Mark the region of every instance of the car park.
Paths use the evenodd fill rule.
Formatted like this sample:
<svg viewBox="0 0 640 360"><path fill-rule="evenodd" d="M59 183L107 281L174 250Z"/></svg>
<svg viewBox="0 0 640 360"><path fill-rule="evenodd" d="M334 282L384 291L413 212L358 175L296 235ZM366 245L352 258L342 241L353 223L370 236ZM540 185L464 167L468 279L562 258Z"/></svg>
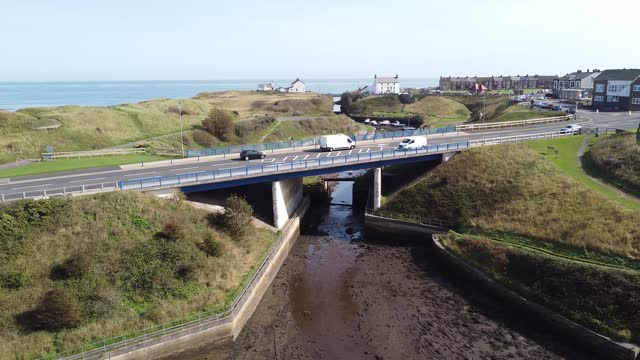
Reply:
<svg viewBox="0 0 640 360"><path fill-rule="evenodd" d="M240 159L244 160L257 159L264 159L266 156L266 154L257 150L242 150L240 153Z"/></svg>
<svg viewBox="0 0 640 360"><path fill-rule="evenodd" d="M380 123L380 125L385 126L387 126L391 124L392 123L388 120L382 120Z"/></svg>
<svg viewBox="0 0 640 360"><path fill-rule="evenodd" d="M570 124L560 129L560 132L564 134L570 133L571 134L577 135L580 131L582 127L582 126L575 124Z"/></svg>

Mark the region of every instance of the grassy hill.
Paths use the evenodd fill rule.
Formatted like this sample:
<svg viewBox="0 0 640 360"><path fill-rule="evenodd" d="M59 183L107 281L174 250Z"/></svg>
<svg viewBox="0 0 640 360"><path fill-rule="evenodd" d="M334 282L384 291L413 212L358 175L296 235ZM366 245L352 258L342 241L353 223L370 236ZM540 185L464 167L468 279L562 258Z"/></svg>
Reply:
<svg viewBox="0 0 640 360"><path fill-rule="evenodd" d="M0 163L5 163L24 158L37 158L47 145L52 145L56 151L70 151L99 149L178 132L180 128L177 106L179 102L183 105L183 121L186 130L197 128L210 110L215 107L233 112L237 120L261 116L324 115L332 115L332 99L328 96L309 93L295 94L228 91L230 92L202 93L191 99L178 100L172 99L160 99L107 107L91 107L69 106L46 108L34 108L22 109L15 112L0 111Z"/></svg>
<svg viewBox="0 0 640 360"><path fill-rule="evenodd" d="M439 125L448 123L463 122L468 118L469 112L464 105L451 99L445 97L427 96L411 104L403 105L395 95L387 95L383 96L370 96L353 103L353 115L371 116L405 117L419 115L423 117L425 121L431 125Z"/></svg>
<svg viewBox="0 0 640 360"><path fill-rule="evenodd" d="M33 358L44 354L77 348L85 344L184 317L199 311L221 308L229 304L234 294L276 236L270 231L248 227L248 233L241 237L232 237L218 225L212 225L205 212L195 209L181 201L159 199L136 192L120 192L73 198L11 203L0 207L0 301L3 305L0 310L0 359Z"/></svg>
<svg viewBox="0 0 640 360"><path fill-rule="evenodd" d="M450 98L463 104L468 108L471 113L470 117L470 121L477 121L481 120L480 113L484 113L484 122L497 122L506 121L523 120L556 116L565 115L561 112L529 110L528 107L515 104L510 102L508 95L493 95L491 96L456 96Z"/></svg>
<svg viewBox="0 0 640 360"><path fill-rule="evenodd" d="M595 142L584 155L584 164L587 171L595 176L600 177L620 188L625 191L640 197L640 145L636 144L636 134L621 134L603 138Z"/></svg>
<svg viewBox="0 0 640 360"><path fill-rule="evenodd" d="M473 149L462 153L435 169L413 184L388 198L382 209L397 214L443 219L455 224L456 231L441 237L445 246L487 274L520 294L596 331L619 340L640 342L640 323L636 320L640 309L640 226L640 210L627 209L566 174L557 166L524 144L515 144ZM576 165L575 152L570 159Z"/></svg>

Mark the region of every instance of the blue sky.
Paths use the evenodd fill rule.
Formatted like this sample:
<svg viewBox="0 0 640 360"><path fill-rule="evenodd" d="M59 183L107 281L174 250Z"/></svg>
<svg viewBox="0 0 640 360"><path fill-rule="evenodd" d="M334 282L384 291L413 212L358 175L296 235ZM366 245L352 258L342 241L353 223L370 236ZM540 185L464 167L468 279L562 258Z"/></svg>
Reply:
<svg viewBox="0 0 640 360"><path fill-rule="evenodd" d="M0 0L0 81L155 80L321 78L370 78L374 73L407 77L437 77L442 75L561 74L578 69L640 67L639 25L640 1L636 0L516 0L445 0L433 1L321 0L225 1L183 0L179 1L149 0L106 1L52 0Z"/></svg>

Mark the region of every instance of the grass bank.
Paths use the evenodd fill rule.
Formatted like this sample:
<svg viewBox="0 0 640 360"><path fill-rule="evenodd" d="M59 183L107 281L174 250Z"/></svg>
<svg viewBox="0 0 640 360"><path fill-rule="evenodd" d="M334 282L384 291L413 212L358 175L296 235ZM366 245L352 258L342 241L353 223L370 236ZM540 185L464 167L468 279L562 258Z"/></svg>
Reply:
<svg viewBox="0 0 640 360"><path fill-rule="evenodd" d="M136 192L119 192L71 198L11 203L0 207L0 300L3 305L0 311L0 358L7 359L30 358L80 347L89 343L185 317L204 310L223 309L231 302L233 295L276 237L274 232L246 226L247 232L240 236L211 219L206 212L195 209L181 201L159 199Z"/></svg>
<svg viewBox="0 0 640 360"><path fill-rule="evenodd" d="M446 97L432 96L426 96L410 104L402 104L397 95L387 95L383 96L370 96L359 100L353 103L352 110L353 115L362 116L385 116L393 118L400 118L416 116L422 116L425 122L432 126L454 123L460 123L465 121L469 116L469 110L462 104Z"/></svg>
<svg viewBox="0 0 640 360"><path fill-rule="evenodd" d="M600 178L624 191L637 197L640 197L640 146L636 142L636 135L633 133L626 133L599 138L590 145L584 156L584 161L585 169L592 175Z"/></svg>

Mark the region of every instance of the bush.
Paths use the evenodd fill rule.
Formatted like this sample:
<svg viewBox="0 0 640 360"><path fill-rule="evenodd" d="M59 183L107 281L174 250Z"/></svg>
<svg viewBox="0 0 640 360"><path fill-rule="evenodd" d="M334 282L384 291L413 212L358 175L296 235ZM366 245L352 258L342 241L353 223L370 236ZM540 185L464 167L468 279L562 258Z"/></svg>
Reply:
<svg viewBox="0 0 640 360"><path fill-rule="evenodd" d="M235 239L242 238L250 227L253 213L253 209L249 203L244 198L234 194L226 200L226 206L224 214L222 214L222 224L226 231Z"/></svg>
<svg viewBox="0 0 640 360"><path fill-rule="evenodd" d="M31 278L27 275L23 273L19 272L7 272L9 273L0 274L0 287L7 289L11 289L13 290L22 288L30 285L32 282Z"/></svg>
<svg viewBox="0 0 640 360"><path fill-rule="evenodd" d="M212 109L207 118L203 121L202 125L205 130L214 136L223 141L229 141L233 139L235 126L234 122L233 117L230 113L219 109L216 108Z"/></svg>
<svg viewBox="0 0 640 360"><path fill-rule="evenodd" d="M214 145L215 143L215 139L212 135L205 131L201 130L194 130L192 133L192 137L195 142L199 145L205 147L210 147Z"/></svg>
<svg viewBox="0 0 640 360"><path fill-rule="evenodd" d="M267 116L259 118L248 120L240 121L236 124L235 129L235 133L237 137L243 138L254 135L267 129L272 126L272 125L276 120L274 117Z"/></svg>
<svg viewBox="0 0 640 360"><path fill-rule="evenodd" d="M81 323L82 317L78 300L68 291L63 289L54 289L47 292L35 309L28 311L17 316L16 321L25 328L35 331L59 331L65 329L77 327Z"/></svg>
<svg viewBox="0 0 640 360"><path fill-rule="evenodd" d="M220 240L218 236L214 233L210 233L206 235L203 242L199 244L199 248L206 254L211 257L217 257L221 256L224 250L224 244Z"/></svg>
<svg viewBox="0 0 640 360"><path fill-rule="evenodd" d="M167 108L167 112L170 113L186 115L195 115L196 113L194 111L187 107L182 107L181 111L177 106L171 106Z"/></svg>
<svg viewBox="0 0 640 360"><path fill-rule="evenodd" d="M69 257L61 263L52 267L50 271L50 278L54 280L77 279L81 277L88 272L91 263L90 258L86 255L82 253L78 253Z"/></svg>
<svg viewBox="0 0 640 360"><path fill-rule="evenodd" d="M170 222L164 224L163 229L156 234L156 238L173 241L181 240L186 238L186 232L184 226L180 224Z"/></svg>
<svg viewBox="0 0 640 360"><path fill-rule="evenodd" d="M416 99L410 94L401 94L398 96L398 100L403 104L410 104L416 102Z"/></svg>

